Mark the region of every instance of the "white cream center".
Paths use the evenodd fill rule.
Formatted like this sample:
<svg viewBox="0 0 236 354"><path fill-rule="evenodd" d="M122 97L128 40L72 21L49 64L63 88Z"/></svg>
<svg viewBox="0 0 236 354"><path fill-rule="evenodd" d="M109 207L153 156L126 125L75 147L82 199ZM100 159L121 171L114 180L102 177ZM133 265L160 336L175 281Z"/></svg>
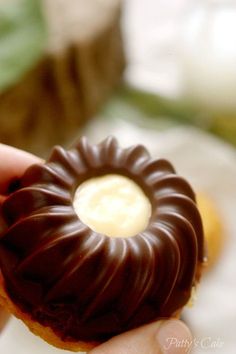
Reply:
<svg viewBox="0 0 236 354"><path fill-rule="evenodd" d="M74 196L73 205L76 212L80 219L92 229L97 232L102 233L111 237L126 237L133 236L142 231L147 227L151 213L151 203L142 190L133 180L121 175L110 174L99 177L92 178L82 183L77 189Z"/></svg>

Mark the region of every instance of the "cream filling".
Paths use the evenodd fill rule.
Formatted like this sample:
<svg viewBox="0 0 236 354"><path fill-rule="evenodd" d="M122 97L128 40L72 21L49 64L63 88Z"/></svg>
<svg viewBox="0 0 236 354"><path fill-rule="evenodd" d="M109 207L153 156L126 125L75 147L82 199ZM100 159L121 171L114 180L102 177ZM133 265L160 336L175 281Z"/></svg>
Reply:
<svg viewBox="0 0 236 354"><path fill-rule="evenodd" d="M93 230L111 237L128 237L133 236L142 231L147 227L151 214L151 204L141 188L133 181L125 176L113 174L109 174L101 177L97 177L89 179L80 185L75 192L73 206L80 219Z"/></svg>

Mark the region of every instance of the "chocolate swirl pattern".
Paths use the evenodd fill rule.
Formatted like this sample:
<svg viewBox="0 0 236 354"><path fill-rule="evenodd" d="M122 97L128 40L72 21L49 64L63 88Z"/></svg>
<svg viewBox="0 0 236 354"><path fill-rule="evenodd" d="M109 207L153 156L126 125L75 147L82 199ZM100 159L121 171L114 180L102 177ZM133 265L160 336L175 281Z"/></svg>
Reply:
<svg viewBox="0 0 236 354"><path fill-rule="evenodd" d="M163 159L152 159L144 146L136 146L125 149L119 147L115 138L110 137L98 145L91 145L86 138L82 138L73 148L67 151L60 147L55 147L48 161L44 164L31 166L21 179L19 189L8 197L3 206L3 215L8 227L0 239L0 262L8 294L21 309L31 315L33 319L52 328L63 340L105 340L112 336L163 316L171 315L184 306L189 299L192 287L198 282L204 257L203 230L200 216L195 203L195 196L189 184L182 178L176 175L175 170L169 162ZM73 208L73 196L78 185L92 177L105 175L112 173L121 174L134 180L144 191L152 204L152 213L148 227L137 235L125 238L121 237L113 238L93 231L81 221Z"/></svg>

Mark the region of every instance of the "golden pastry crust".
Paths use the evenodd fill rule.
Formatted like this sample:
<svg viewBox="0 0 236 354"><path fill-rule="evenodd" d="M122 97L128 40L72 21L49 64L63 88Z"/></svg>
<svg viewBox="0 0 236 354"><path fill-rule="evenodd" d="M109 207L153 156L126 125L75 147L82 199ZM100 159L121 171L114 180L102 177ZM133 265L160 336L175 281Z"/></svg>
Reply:
<svg viewBox="0 0 236 354"><path fill-rule="evenodd" d="M203 193L199 193L197 196L197 202L198 206L202 219L204 230L206 246L207 246L207 252L208 256L207 267L210 269L217 261L219 257L223 247L224 241L223 230L223 226L220 215L212 200L207 196Z"/></svg>
<svg viewBox="0 0 236 354"><path fill-rule="evenodd" d="M0 335L3 328L4 328L8 321L10 317L10 314L8 310L7 312L7 309L2 307L0 304Z"/></svg>
<svg viewBox="0 0 236 354"><path fill-rule="evenodd" d="M75 352L82 351L89 351L100 343L95 342L71 341L65 341L61 340L53 330L49 327L44 326L37 322L31 319L29 315L21 311L11 300L7 294L5 290L4 281L0 274L0 305L1 305L19 319L23 321L32 333L40 337L48 343L58 348Z"/></svg>

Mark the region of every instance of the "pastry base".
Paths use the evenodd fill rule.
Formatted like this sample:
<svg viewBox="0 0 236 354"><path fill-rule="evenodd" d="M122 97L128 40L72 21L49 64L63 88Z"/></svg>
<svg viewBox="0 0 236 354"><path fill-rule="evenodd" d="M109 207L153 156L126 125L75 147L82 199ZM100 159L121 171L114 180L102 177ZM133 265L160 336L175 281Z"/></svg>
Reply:
<svg viewBox="0 0 236 354"><path fill-rule="evenodd" d="M10 313L9 313L4 306L4 309L1 305L0 308L0 335L2 330L5 327L10 317Z"/></svg>

